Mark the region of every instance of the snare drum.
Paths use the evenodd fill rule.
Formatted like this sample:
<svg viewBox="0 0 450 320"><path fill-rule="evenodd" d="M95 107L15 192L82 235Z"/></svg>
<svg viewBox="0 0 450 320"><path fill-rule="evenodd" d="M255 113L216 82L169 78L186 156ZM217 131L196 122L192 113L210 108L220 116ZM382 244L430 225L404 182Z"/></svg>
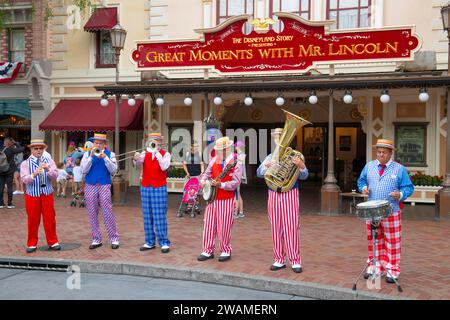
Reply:
<svg viewBox="0 0 450 320"><path fill-rule="evenodd" d="M387 217L392 214L393 210L391 205L388 200L371 200L357 204L356 209L356 215L362 219L369 220L381 220Z"/></svg>

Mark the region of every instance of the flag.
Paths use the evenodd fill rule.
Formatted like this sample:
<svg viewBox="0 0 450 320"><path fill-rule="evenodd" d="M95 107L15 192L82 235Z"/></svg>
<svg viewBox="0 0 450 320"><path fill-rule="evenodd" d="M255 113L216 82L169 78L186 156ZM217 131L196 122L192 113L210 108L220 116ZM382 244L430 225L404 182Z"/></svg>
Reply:
<svg viewBox="0 0 450 320"><path fill-rule="evenodd" d="M13 81L17 75L22 65L22 62L0 62L0 83L7 83Z"/></svg>

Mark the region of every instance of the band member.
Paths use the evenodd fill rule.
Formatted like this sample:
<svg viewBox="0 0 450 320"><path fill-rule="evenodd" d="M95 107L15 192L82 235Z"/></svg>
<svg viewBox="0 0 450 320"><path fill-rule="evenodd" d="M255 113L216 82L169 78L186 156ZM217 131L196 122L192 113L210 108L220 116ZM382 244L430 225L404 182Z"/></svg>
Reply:
<svg viewBox="0 0 450 320"><path fill-rule="evenodd" d="M396 280L400 274L401 236L401 214L403 205L402 202L414 193L414 187L404 166L392 160L392 156L395 149L393 141L385 139L378 139L376 145L377 159L370 162L365 165L357 182L359 190L363 193L369 195L369 200L384 200L388 199L393 207L393 214L382 220L381 220L376 239L376 258L384 265L380 266L369 266L364 277L368 279L372 273L380 274L387 269ZM372 245L371 223L367 221L367 234L369 258L368 262L373 258ZM394 279L388 276L385 280L389 283L395 283Z"/></svg>
<svg viewBox="0 0 450 320"><path fill-rule="evenodd" d="M284 192L278 192L268 189L268 212L271 228L274 256L274 262L270 268L273 272L286 267L285 260L285 245L287 252L289 261L295 273L302 273L300 250L299 229L299 204L298 181L294 185L291 190ZM268 168L278 161L272 158L272 154L268 154L257 170L257 176L263 178ZM301 158L295 158L291 161L300 169L300 174L297 180L303 180L307 179L309 172ZM272 134L277 145L283 132L283 128L276 128Z"/></svg>
<svg viewBox="0 0 450 320"><path fill-rule="evenodd" d="M241 183L242 171L241 166L237 160L237 155L232 152L233 142L227 137L223 137L216 140L214 147L215 155L210 162L200 181L203 187L207 179L212 179L212 185L218 189L214 200L207 205L205 215L203 237L203 251L197 258L198 261L203 261L214 258L215 240L217 235L220 243L221 254L218 260L222 262L229 260L231 257L231 230L234 220L233 216L235 205L235 191ZM218 178L229 163L234 165L222 179Z"/></svg>
<svg viewBox="0 0 450 320"><path fill-rule="evenodd" d="M139 250L144 251L154 249L156 241L155 234L161 249L161 253L168 253L170 249L170 241L168 237L167 214L167 184L166 179L167 173L171 160L171 155L167 152L161 149L162 137L160 133L152 133L148 135L147 149L141 153L136 153L134 157L136 165L143 165L142 179L141 184L141 197L145 238L145 243Z"/></svg>
<svg viewBox="0 0 450 320"><path fill-rule="evenodd" d="M95 249L102 246L102 237L100 229L98 217L99 211L99 206L102 210L103 218L111 245L112 249L119 249L119 238L116 227L116 219L112 211L111 188L111 176L115 174L117 170L117 161L114 153L105 149L107 139L105 134L95 133L93 139L93 149L85 153L81 161L81 169L85 177L85 193L86 207L89 217L92 233L92 242L88 249Z"/></svg>
<svg viewBox="0 0 450 320"><path fill-rule="evenodd" d="M52 180L56 180L58 173L55 163L50 157L44 157L43 155L46 145L44 141L36 139L31 141L29 147L31 151L31 156L26 160L22 162L20 169L20 175L23 182L26 186L25 199L25 206L28 219L28 239L26 253L32 253L36 251L38 240L38 232L42 214L44 227L47 243L51 250L60 250L61 246L58 242L56 231L56 224L53 193Z"/></svg>

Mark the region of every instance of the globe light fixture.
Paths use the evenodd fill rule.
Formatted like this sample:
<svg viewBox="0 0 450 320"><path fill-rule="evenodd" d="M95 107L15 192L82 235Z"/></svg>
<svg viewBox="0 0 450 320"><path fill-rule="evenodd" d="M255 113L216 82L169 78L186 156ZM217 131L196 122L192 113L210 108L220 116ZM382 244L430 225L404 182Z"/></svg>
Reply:
<svg viewBox="0 0 450 320"><path fill-rule="evenodd" d="M282 106L284 105L285 101L285 100L280 94L276 99L275 101L276 105L281 107Z"/></svg>
<svg viewBox="0 0 450 320"><path fill-rule="evenodd" d="M213 99L213 103L218 106L218 105L222 104L223 100L220 95L218 95Z"/></svg>
<svg viewBox="0 0 450 320"><path fill-rule="evenodd" d="M348 104L352 103L353 99L351 90L350 92L348 89L345 93L345 94L343 98L344 103Z"/></svg>
<svg viewBox="0 0 450 320"><path fill-rule="evenodd" d="M244 99L244 104L247 106L251 106L253 103L253 99L249 93Z"/></svg>
<svg viewBox="0 0 450 320"><path fill-rule="evenodd" d="M380 101L384 104L385 104L390 102L390 98L389 91L387 90L382 90L380 98Z"/></svg>
<svg viewBox="0 0 450 320"><path fill-rule="evenodd" d="M419 99L422 102L427 102L429 99L429 95L426 88L422 88L421 90L420 88Z"/></svg>
<svg viewBox="0 0 450 320"><path fill-rule="evenodd" d="M107 107L109 103L109 102L106 95L103 95L101 100L100 101L100 105L104 107Z"/></svg>
<svg viewBox="0 0 450 320"><path fill-rule="evenodd" d="M136 104L136 99L135 101L134 96L130 95L128 99L128 105L131 106L135 106Z"/></svg>
<svg viewBox="0 0 450 320"><path fill-rule="evenodd" d="M184 99L184 104L187 106L191 106L193 101L192 102L192 98L190 96L186 96Z"/></svg>
<svg viewBox="0 0 450 320"><path fill-rule="evenodd" d="M309 103L313 105L317 103L318 102L318 98L314 90L313 92L311 92L309 97L308 99Z"/></svg>
<svg viewBox="0 0 450 320"><path fill-rule="evenodd" d="M163 106L165 102L162 96L159 96L155 101L156 105L160 107L162 107Z"/></svg>

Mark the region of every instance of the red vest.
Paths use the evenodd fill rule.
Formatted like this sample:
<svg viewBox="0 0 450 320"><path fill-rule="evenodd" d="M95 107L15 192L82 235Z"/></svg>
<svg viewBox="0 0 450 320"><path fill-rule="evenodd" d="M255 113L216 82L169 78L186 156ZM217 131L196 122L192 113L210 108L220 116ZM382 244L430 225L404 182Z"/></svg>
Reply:
<svg viewBox="0 0 450 320"><path fill-rule="evenodd" d="M154 159L152 159L152 153L146 151L143 166L143 170L141 186L145 187L149 187L150 185L154 188L162 187L166 185L166 175L167 177L166 171L162 171L160 167L159 163L155 155ZM163 157L166 151L161 150L159 152Z"/></svg>
<svg viewBox="0 0 450 320"><path fill-rule="evenodd" d="M234 198L235 191L230 191L219 188L217 188L216 200L224 200ZM215 163L212 167L212 179L214 179L220 175L223 170L222 165L221 163ZM227 173L227 175L220 181L223 182L231 181L233 177L232 175L234 171L234 168ZM232 159L231 162L233 161ZM226 163L225 166L227 165Z"/></svg>

